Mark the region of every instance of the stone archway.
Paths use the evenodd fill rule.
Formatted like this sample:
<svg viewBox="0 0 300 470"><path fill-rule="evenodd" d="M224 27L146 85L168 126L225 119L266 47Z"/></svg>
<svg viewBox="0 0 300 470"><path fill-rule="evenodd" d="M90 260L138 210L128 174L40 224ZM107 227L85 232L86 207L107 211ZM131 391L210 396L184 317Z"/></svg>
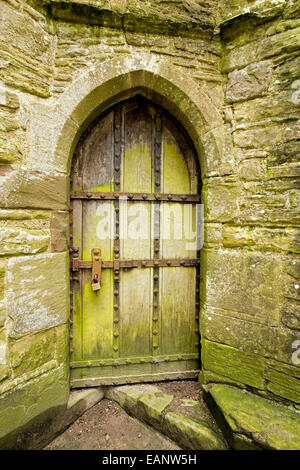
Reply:
<svg viewBox="0 0 300 470"><path fill-rule="evenodd" d="M218 150L223 139L223 120L221 115L210 99L189 76L180 74L177 69L166 60L159 60L148 54L140 54L138 58L129 58L117 57L112 60L106 61L98 68L90 69L71 84L68 88L52 106L36 105L33 111L31 129L32 142L30 160L33 166L38 160L37 156L42 154L47 157L46 169L65 173L69 173L72 154L79 137L87 126L98 114L119 101L139 93L168 110L184 127L192 140L200 159L201 171L204 177L209 170L210 161L214 157L219 160ZM210 149L207 153L204 147L206 141L210 142Z"/></svg>
<svg viewBox="0 0 300 470"><path fill-rule="evenodd" d="M74 81L58 100L54 101L51 106L42 104L35 105L31 114L29 169L46 192L48 186L54 197L44 203L51 208L55 197L56 209L66 210L69 206L69 179L72 156L78 140L91 121L99 114L120 101L132 97L138 93L160 105L175 117L187 132L192 141L199 158L202 178L220 171L220 161L224 162L223 150L226 144L226 128L219 112L205 93L198 88L195 82L187 76L181 74L166 60L158 60L144 53L135 59L116 58L103 63L101 68L91 69ZM69 307L67 304L65 314L67 318Z"/></svg>

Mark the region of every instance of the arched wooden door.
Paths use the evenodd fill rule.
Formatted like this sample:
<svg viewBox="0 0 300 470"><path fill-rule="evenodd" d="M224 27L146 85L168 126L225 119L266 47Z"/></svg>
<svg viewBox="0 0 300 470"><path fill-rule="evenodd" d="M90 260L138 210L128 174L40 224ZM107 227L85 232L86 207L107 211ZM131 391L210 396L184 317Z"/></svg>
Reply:
<svg viewBox="0 0 300 470"><path fill-rule="evenodd" d="M102 115L91 124L78 143L73 160L71 191L71 360L71 387L77 387L140 382L197 377L199 366L199 247L196 243L198 226L197 211L199 200L199 173L196 155L184 132L164 110L140 96L120 103ZM101 263L101 289L93 291L92 272L98 271ZM92 249L101 250L100 260L92 256Z"/></svg>

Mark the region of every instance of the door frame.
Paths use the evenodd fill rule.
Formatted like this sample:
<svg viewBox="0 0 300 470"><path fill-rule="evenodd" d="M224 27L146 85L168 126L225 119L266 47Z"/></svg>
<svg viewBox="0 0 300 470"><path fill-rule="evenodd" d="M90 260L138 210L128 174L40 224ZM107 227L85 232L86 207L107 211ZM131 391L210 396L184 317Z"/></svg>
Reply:
<svg viewBox="0 0 300 470"><path fill-rule="evenodd" d="M153 105L160 116L164 115L167 120L171 121L171 128L176 129L176 133L180 135L188 145L191 153L193 155L192 159L195 163L194 170L197 176L196 183L197 193L190 196L191 202L201 203L201 190L202 186L201 175L201 171L197 153L194 145L188 134L181 124L169 111L164 109L162 106L147 99L146 100L150 106ZM85 267L89 267L90 263L86 262L78 261L78 248L73 248L73 212L70 208L70 278L71 282L70 297L70 318L71 330L72 332L73 316L73 298L72 298L74 282L78 282L78 270L77 266L86 265ZM192 261L195 260L184 260L186 261L183 266L195 266L195 321L196 325L192 327L197 329L198 333L198 350L199 370L201 366L201 342L199 322L200 312L200 249L196 249L196 257L199 261L199 263L194 265ZM86 136L88 136L106 114L131 101L134 97L127 99L120 99L120 101L107 109L94 119L82 134L79 140L84 140ZM141 379L144 383L145 381L170 380L174 376L178 381L178 379L195 377L191 370L189 373L179 372L173 373L163 373L157 374L153 373L153 377L147 373L147 379ZM176 196L176 194L165 194L165 196L160 202L166 201L167 202L185 203L186 199L181 198L180 195ZM95 386L95 379L78 379L75 385L73 379L73 388L85 386ZM86 192L86 194L79 192L77 196L81 199L85 200L90 197L97 197L91 193ZM119 182L112 193L103 193L101 199L107 195L111 199L115 192L120 190ZM81 367L94 365L95 361L84 360ZM136 96L137 101L146 99L139 92ZM71 179L74 171L74 165L76 161L75 157L72 162L71 171ZM135 195L141 198L139 200L149 199L146 194ZM180 266L180 264L171 261L165 266ZM156 146L154 146L154 170L156 167ZM72 340L73 336L71 333L70 338L70 351L73 352ZM125 382L113 382L111 383L133 383L136 381L127 379ZM157 187L157 171L155 171L155 184ZM155 270L159 270L160 269L153 264L153 275ZM178 358L182 356L182 361L187 354L179 354ZM99 384L106 384L104 377L102 381L100 380ZM120 176L118 173L113 175L119 180ZM98 363L111 362L108 360L104 361L99 360ZM118 196L112 198L118 203ZM108 266L110 262L104 262L104 266ZM74 365L74 367L79 367L79 363ZM74 201L74 194L71 193L72 197ZM76 267L74 273L74 265ZM172 200L169 199L172 195ZM115 214L118 218L118 213ZM154 243L154 248L157 248ZM112 359L112 366L114 362ZM154 196L155 192L151 195ZM113 163L114 168L115 163Z"/></svg>
<svg viewBox="0 0 300 470"><path fill-rule="evenodd" d="M154 102L160 104L178 120L187 132L194 144L199 160L203 179L212 176L223 176L227 155L222 153L225 142L230 141L230 128L224 124L222 112L210 97L193 77L189 70L180 69L163 56L157 56L145 51L134 57L121 54L105 61L91 69L84 71L71 82L66 90L50 103L42 101L32 106L29 138L30 152L27 164L35 168L36 161L40 161L40 155L44 155L47 162L47 168L39 167L39 178L44 186L39 185L44 192L49 188L50 197L47 207L51 210L68 211L70 203L69 192L69 177L73 152L81 135L92 120L101 112L120 100L139 92ZM68 245L68 235L69 221L67 217L61 231L62 240ZM69 313L69 300L66 296L62 310L67 324ZM68 348L61 354L67 367L69 363ZM206 272L206 257L202 256L201 273ZM68 268L66 274L66 289L69 289ZM69 344L69 333L66 327L65 341ZM201 282L205 283L205 275L201 276ZM216 168L221 168L221 172Z"/></svg>

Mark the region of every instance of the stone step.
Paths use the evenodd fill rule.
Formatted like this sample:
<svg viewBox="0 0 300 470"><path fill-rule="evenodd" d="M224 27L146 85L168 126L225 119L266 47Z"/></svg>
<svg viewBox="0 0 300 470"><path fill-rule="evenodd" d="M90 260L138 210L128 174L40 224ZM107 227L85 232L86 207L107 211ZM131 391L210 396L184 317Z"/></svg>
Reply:
<svg viewBox="0 0 300 470"><path fill-rule="evenodd" d="M294 409L259 396L242 389L237 388L229 385L217 384L212 384L203 387L206 389L205 398L213 414L220 424L227 439L231 447L238 450L259 449L286 450L300 450L300 412Z"/></svg>
<svg viewBox="0 0 300 470"><path fill-rule="evenodd" d="M177 398L170 394L164 393L158 386L146 384L139 385L130 385L115 387L108 387L105 392L106 398L117 402L127 413L152 426L160 432L166 435L180 446L186 449L197 450L221 450L229 448L223 437L222 433L216 424L203 401L183 398Z"/></svg>

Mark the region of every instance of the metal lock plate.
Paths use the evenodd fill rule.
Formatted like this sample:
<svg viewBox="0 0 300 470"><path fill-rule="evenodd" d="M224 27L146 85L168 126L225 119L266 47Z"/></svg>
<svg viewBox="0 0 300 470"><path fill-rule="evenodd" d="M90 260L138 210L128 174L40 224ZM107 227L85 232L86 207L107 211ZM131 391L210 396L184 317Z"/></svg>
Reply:
<svg viewBox="0 0 300 470"><path fill-rule="evenodd" d="M91 286L93 291L97 291L101 289L101 270L102 266L101 251L100 249L94 249L96 248L92 249L92 275Z"/></svg>

